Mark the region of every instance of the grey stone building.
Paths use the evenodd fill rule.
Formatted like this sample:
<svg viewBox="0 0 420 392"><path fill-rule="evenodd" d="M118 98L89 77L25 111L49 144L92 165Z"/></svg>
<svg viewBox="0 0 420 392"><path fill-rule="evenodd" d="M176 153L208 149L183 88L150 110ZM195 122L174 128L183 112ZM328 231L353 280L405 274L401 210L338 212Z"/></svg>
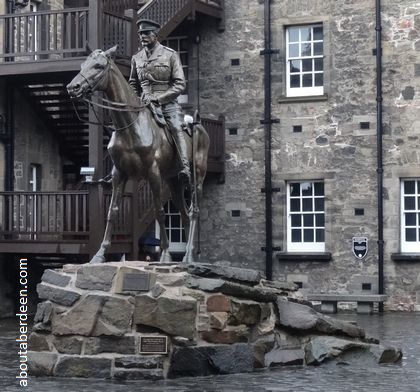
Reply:
<svg viewBox="0 0 420 392"><path fill-rule="evenodd" d="M397 310L420 310L420 135L418 118L420 77L420 5L414 0L393 1L383 0L378 10L378 2L357 0L269 0L252 1L224 0L224 27L217 18L197 13L190 14L165 37L183 53L183 64L188 77L188 89L182 99L186 111L198 107L203 117L216 119L225 116L225 182L209 174L205 184L200 230L201 261L227 262L235 266L258 269L279 280L297 282L307 293L386 293L389 297L385 308ZM54 136L46 137L43 129L37 128L32 134L44 141L51 140L39 150L35 141L30 151L48 159L48 178L52 189L63 189L63 176L59 168L63 166ZM16 144L15 165L21 161L28 175L29 155L23 153L29 127L22 125ZM378 79L381 83L382 94L378 96ZM210 5L211 1L190 1ZM381 54L382 71L377 65Z"/></svg>
<svg viewBox="0 0 420 392"><path fill-rule="evenodd" d="M272 195L273 249L282 249L274 252L272 267L274 279L298 282L307 292L378 292L378 228L383 224L383 286L389 297L388 308L409 310L419 309L420 253L420 168L418 106L420 46L420 7L416 1L383 1L381 6L382 32L382 144L383 165L378 167L377 64L376 5L374 1L274 0L267 2L244 2L226 1L226 30L216 37L203 28L200 52L207 55L202 60L200 100L203 111L213 114L223 112L226 117L227 159L226 184L208 188L202 223L202 252L214 261L227 260L236 265L264 270L265 254L260 250L265 244L266 227L265 196L260 189L265 187L265 127L259 123L264 117L264 62L260 52L264 47L264 8L271 7L271 48L276 51L271 57L272 118L280 121L272 124L272 186L276 191ZM364 237L367 241L367 255L360 259L353 253L353 237ZM383 169L383 197L378 197L378 175ZM378 200L383 200L383 218L378 217Z"/></svg>

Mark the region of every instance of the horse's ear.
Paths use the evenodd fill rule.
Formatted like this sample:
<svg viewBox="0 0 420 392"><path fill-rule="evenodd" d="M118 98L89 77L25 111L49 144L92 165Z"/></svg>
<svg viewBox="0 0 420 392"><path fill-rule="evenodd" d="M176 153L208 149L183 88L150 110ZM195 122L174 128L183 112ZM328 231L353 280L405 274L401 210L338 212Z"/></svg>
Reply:
<svg viewBox="0 0 420 392"><path fill-rule="evenodd" d="M107 57L114 58L118 48L118 45L114 45L116 46L112 47L106 51L104 52Z"/></svg>
<svg viewBox="0 0 420 392"><path fill-rule="evenodd" d="M93 51L90 47L88 42L86 40L85 47L86 50L88 56L89 55L93 52L91 51Z"/></svg>

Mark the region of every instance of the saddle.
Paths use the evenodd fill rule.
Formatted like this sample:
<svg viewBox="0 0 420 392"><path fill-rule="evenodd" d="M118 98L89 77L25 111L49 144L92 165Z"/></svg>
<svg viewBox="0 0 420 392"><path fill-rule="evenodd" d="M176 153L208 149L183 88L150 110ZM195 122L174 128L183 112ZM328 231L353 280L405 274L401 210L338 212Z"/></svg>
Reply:
<svg viewBox="0 0 420 392"><path fill-rule="evenodd" d="M148 106L152 113L155 120L159 126L163 128L167 127L167 124L163 115L163 114L162 110L160 106L153 104L155 103L150 102L150 103Z"/></svg>
<svg viewBox="0 0 420 392"><path fill-rule="evenodd" d="M159 105L155 105L155 104L151 102L148 106L151 111L156 122L160 127L165 129L165 131L169 128L163 114L162 109ZM192 128L194 124L192 116L184 114L184 120L181 126L183 130L187 135L191 137L192 135Z"/></svg>

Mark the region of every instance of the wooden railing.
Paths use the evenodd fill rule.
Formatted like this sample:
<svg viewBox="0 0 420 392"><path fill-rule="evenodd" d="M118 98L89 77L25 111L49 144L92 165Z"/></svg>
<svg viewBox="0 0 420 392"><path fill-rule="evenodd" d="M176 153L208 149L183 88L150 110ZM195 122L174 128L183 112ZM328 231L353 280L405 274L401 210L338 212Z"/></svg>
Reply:
<svg viewBox="0 0 420 392"><path fill-rule="evenodd" d="M101 185L91 184L88 190L48 192L0 192L0 243L38 242L63 243L90 243L92 233L99 234L100 240L107 217L111 196L109 187L105 191ZM147 182L143 181L139 185L134 193L126 193L123 198L114 227L113 243L127 243L134 244L142 234L154 220L153 205L153 200L150 188ZM208 165L210 172L216 172L223 177L224 171L225 133L223 117L218 120L202 119L202 123L206 128L210 136L210 145ZM165 188L162 200L167 201L170 193ZM96 209L99 213L91 214ZM97 242L93 246L98 247Z"/></svg>
<svg viewBox="0 0 420 392"><path fill-rule="evenodd" d="M160 34L161 38L166 38L184 18L188 16L193 11L195 2L205 5L212 9L222 10L224 6L224 0L152 0L140 10L140 17L146 19L157 21L162 27Z"/></svg>
<svg viewBox="0 0 420 392"><path fill-rule="evenodd" d="M0 192L0 241L39 240L52 240L57 242L70 241L80 241L84 242L88 240L91 227L89 220L89 191L63 191L61 192ZM114 230L116 240L131 240L133 223L132 212L132 194L125 194L122 201ZM104 225L107 217L107 213L111 197L110 193L105 193L103 197L103 220L102 225ZM98 225L94 221L93 228Z"/></svg>
<svg viewBox="0 0 420 392"><path fill-rule="evenodd" d="M170 20L185 6L191 1L189 0L154 0L147 4L141 11L141 18L153 20L157 22L162 26L164 26Z"/></svg>
<svg viewBox="0 0 420 392"><path fill-rule="evenodd" d="M3 31L3 45L0 56L8 61L24 61L42 59L53 59L82 55L85 50L85 44L88 39L88 14L89 8L85 8L69 9L57 11L52 10L37 12L2 15L0 17L0 27Z"/></svg>
<svg viewBox="0 0 420 392"><path fill-rule="evenodd" d="M64 191L62 192L0 192L0 241L39 240L52 240L56 241L69 240L86 240L89 234L88 207L88 191Z"/></svg>
<svg viewBox="0 0 420 392"><path fill-rule="evenodd" d="M117 1L105 0L99 0L89 7L82 7L67 9L0 15L0 61L22 61L55 60L71 57L84 57L86 53L85 44L90 41L95 46L106 49L118 43L118 54L122 57L129 58L136 49L133 45L133 38L136 32L133 28L133 18L120 11L126 6L132 4L134 0L121 0Z"/></svg>

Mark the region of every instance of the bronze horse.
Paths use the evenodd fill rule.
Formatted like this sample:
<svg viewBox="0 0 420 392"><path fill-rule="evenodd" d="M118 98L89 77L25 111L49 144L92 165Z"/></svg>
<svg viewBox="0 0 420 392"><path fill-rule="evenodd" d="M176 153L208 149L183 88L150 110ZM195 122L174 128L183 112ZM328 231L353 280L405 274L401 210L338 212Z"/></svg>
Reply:
<svg viewBox="0 0 420 392"><path fill-rule="evenodd" d="M114 164L112 171L112 197L108 212L105 233L99 249L89 263L104 263L105 254L111 243L112 227L116 218L126 183L128 179L138 180L147 179L152 190L155 215L160 227L161 253L160 262L168 262L172 260L169 250L169 243L165 228L165 215L162 201L164 184L168 184L172 200L179 210L187 235L186 253L183 262L194 263L194 239L199 211L197 202L201 199L203 182L206 174L209 143L209 137L201 123L193 123L193 140L187 136L188 156L193 165L193 188L192 203L188 209L185 199L185 186L178 179L179 159L168 133L157 124L150 109L141 105L138 97L113 61L117 46L105 51L98 49L90 53L81 66L81 70L66 87L71 98L78 99L89 97L95 91L104 91L115 128L107 148Z"/></svg>

